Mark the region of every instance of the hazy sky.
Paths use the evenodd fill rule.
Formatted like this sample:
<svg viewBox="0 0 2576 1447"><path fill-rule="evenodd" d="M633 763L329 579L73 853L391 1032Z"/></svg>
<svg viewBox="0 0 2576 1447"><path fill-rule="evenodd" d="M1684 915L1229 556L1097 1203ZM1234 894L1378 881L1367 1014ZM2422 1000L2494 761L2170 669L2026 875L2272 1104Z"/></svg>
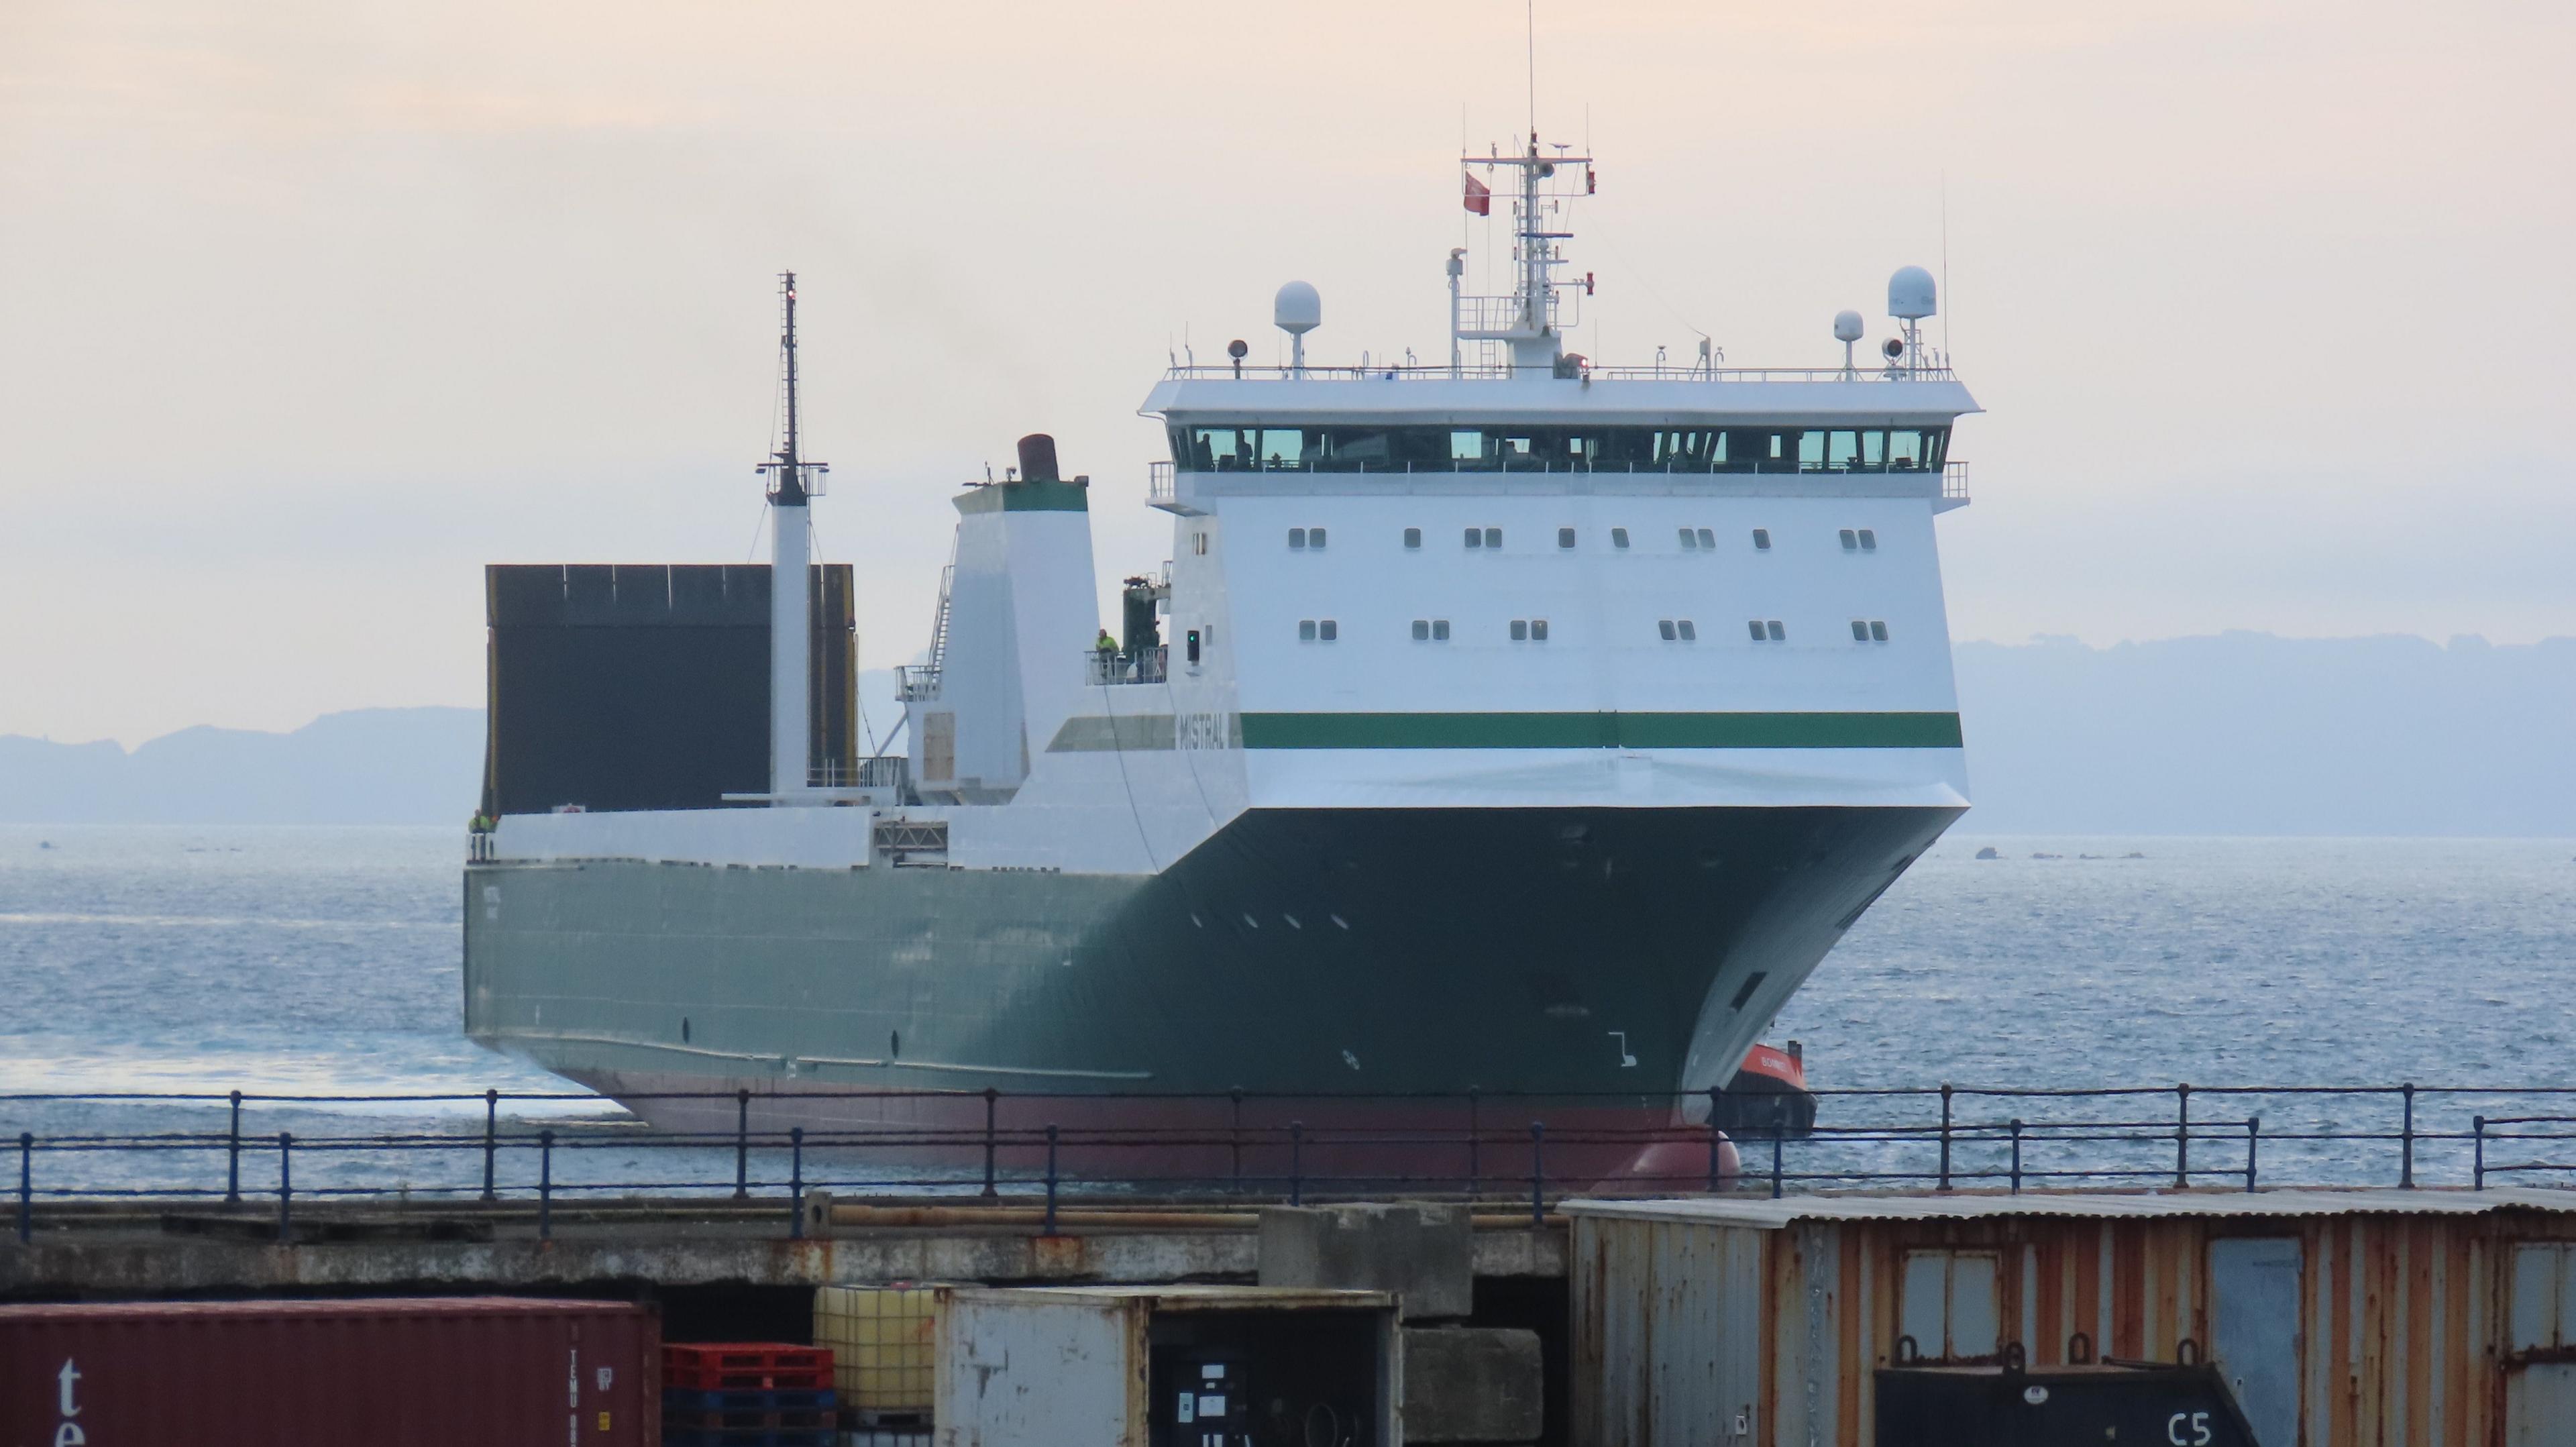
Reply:
<svg viewBox="0 0 2576 1447"><path fill-rule="evenodd" d="M137 740L195 721L277 729L344 706L480 702L484 561L732 561L754 556L773 397L774 272L803 273L812 451L836 464L816 525L825 557L859 565L865 662L901 662L923 646L956 485L1043 429L1091 476L1103 582L1169 555L1169 518L1141 504L1159 433L1133 411L1185 335L1209 359L1234 335L1271 355L1270 293L1301 276L1325 297L1318 359L1443 351L1445 250L1461 241L1455 148L1507 139L1524 121L1522 6L1506 1L887 5L0 0L0 731ZM1946 188L1949 337L1986 414L1961 429L1976 504L1940 522L1955 635L2150 638L2236 626L2314 635L2481 632L2500 641L2576 632L2576 8L2548 4L2224 3L1547 1L1539 14L1540 128L1601 155L1601 195L1575 215L1574 265L1601 278L1584 350L1607 362L1689 354L1702 328L1739 364L1826 365L1838 307L1878 316L1895 265L1941 266Z"/></svg>

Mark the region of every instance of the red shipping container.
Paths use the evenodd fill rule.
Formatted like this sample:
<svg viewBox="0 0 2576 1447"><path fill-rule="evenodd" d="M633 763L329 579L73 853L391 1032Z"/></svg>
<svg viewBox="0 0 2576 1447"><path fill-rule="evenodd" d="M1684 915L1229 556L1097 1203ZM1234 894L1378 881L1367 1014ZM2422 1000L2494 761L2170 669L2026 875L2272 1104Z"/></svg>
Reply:
<svg viewBox="0 0 2576 1447"><path fill-rule="evenodd" d="M650 1309L629 1304L502 1298L143 1303L0 1306L0 1447L113 1447L185 1443L195 1447L348 1447L658 1447L661 1433L658 1320Z"/></svg>

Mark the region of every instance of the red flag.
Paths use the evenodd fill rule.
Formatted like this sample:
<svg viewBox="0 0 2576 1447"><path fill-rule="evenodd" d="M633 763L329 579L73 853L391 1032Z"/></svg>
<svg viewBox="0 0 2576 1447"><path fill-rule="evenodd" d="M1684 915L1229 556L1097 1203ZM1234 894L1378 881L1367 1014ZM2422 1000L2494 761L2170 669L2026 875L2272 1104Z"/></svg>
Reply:
<svg viewBox="0 0 2576 1447"><path fill-rule="evenodd" d="M1463 205L1466 210L1480 216L1490 216L1490 189L1471 174L1464 175Z"/></svg>

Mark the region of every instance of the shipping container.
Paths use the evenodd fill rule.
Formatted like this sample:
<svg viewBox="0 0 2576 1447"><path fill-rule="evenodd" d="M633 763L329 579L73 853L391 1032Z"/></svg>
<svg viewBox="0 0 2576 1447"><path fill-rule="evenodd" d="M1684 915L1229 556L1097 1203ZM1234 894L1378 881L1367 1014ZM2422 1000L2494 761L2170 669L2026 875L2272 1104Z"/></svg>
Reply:
<svg viewBox="0 0 2576 1447"><path fill-rule="evenodd" d="M2418 1190L1879 1196L1570 1203L1575 1447L1876 1447L1876 1374L1893 1366L1999 1364L2016 1349L2033 1370L2101 1359L2213 1363L2262 1447L2477 1447L2576 1444L2576 1192L2518 1189L2477 1192Z"/></svg>
<svg viewBox="0 0 2576 1447"><path fill-rule="evenodd" d="M955 1289L939 1327L934 1441L938 1447L1231 1447L1244 1440L1330 1444L1334 1447L1401 1447L1402 1341L1395 1296L1382 1292L1250 1287Z"/></svg>
<svg viewBox="0 0 2576 1447"><path fill-rule="evenodd" d="M0 1442L10 1447L228 1447L464 1447L657 1447L661 1437L658 1320L649 1309L628 1304L497 1298L0 1305Z"/></svg>

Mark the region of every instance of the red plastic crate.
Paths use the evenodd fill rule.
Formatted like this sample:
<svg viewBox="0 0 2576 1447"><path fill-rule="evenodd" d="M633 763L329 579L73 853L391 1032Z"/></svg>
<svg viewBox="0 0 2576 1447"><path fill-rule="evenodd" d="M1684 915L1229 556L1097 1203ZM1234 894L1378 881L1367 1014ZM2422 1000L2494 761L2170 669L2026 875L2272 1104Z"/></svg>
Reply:
<svg viewBox="0 0 2576 1447"><path fill-rule="evenodd" d="M720 1343L712 1344L665 1344L663 1352L663 1388L705 1391L830 1389L833 1385L833 1355L830 1349L775 1343Z"/></svg>

